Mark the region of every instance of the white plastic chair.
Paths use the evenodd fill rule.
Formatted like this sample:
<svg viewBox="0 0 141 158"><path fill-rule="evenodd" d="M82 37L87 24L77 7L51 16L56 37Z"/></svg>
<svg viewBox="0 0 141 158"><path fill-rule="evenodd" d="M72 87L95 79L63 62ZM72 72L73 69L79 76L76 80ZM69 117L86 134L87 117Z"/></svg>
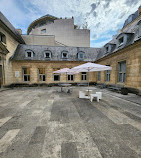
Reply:
<svg viewBox="0 0 141 158"><path fill-rule="evenodd" d="M102 92L97 92L95 93L99 95L99 99L102 99Z"/></svg>
<svg viewBox="0 0 141 158"><path fill-rule="evenodd" d="M91 96L86 96L84 91L79 91L79 98L84 98L89 99L90 97Z"/></svg>
<svg viewBox="0 0 141 158"><path fill-rule="evenodd" d="M92 102L94 98L97 98L97 102L99 102L100 96L99 94L90 94L90 101Z"/></svg>

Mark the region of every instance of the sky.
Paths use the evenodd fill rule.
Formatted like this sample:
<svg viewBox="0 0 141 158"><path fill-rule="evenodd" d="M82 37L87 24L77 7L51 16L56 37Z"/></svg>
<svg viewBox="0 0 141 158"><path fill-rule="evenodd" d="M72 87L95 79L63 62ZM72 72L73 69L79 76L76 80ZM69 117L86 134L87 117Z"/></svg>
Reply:
<svg viewBox="0 0 141 158"><path fill-rule="evenodd" d="M87 22L88 26L88 29L90 29L90 46L93 47L101 47L105 44L111 40L113 35L117 34L117 31L122 28L123 25L125 20L127 19L129 15L135 12L141 4L141 0L0 0L0 10L7 18L13 25L15 28L19 28L22 29L24 35L25 34L30 23L36 19L47 14L49 14L57 17L60 18L60 17L65 18L65 17L69 18L74 17L75 24L81 27L79 28L82 28Z"/></svg>

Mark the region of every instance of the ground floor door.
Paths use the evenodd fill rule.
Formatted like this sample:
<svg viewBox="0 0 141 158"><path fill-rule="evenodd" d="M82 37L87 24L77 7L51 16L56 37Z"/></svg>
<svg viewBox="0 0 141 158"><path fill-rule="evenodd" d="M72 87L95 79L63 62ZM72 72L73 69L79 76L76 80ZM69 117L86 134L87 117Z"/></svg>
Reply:
<svg viewBox="0 0 141 158"><path fill-rule="evenodd" d="M3 81L3 74L2 69L2 65L0 65L0 88L1 88Z"/></svg>

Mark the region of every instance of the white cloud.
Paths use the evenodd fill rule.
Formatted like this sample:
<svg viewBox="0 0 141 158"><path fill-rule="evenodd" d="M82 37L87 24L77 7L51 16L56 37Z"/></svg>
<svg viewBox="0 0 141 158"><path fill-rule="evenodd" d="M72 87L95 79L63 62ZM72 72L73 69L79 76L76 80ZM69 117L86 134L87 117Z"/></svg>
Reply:
<svg viewBox="0 0 141 158"><path fill-rule="evenodd" d="M54 0L50 1L40 0L41 1L36 0L32 0L32 3L36 6L41 10L42 10L42 13L47 14L47 13L52 14L58 17L69 17L74 16L75 22L77 24L82 26L86 21L88 22L88 26L91 31L91 40L99 40L104 37L108 39L112 38L113 34L110 33L114 31L116 31L121 28L119 28L120 25L124 23L125 19L131 14L135 12L138 8L140 4L140 2L136 0L133 1L133 6L131 6L131 0L108 0L75 0L71 1L63 0ZM100 45L102 44L96 44L98 45L96 46ZM130 3L130 5L127 4ZM94 8L91 7L93 6Z"/></svg>
<svg viewBox="0 0 141 158"><path fill-rule="evenodd" d="M118 30L120 26L122 26L127 17L138 9L140 2L137 0L131 1L133 0L77 0L72 0L74 1L66 0L23 0L25 1L19 0L12 0L6 1L6 5L3 4L5 4L5 0L1 0L0 4L1 2L0 11L1 9L11 21L13 25L17 27L19 26L23 28L25 26L27 30L27 26L34 20L39 17L44 15L49 14L53 15L57 17L70 17L74 16L75 24L82 26L87 20L88 24L88 27L91 31L91 40L97 41L101 41L101 37L106 39L104 40L98 44L96 42L95 45L96 47L101 46L102 43L105 44L104 41L107 42L107 38L108 39L112 38L113 32L117 31ZM22 7L18 7L20 1L23 5L23 9L20 8Z"/></svg>

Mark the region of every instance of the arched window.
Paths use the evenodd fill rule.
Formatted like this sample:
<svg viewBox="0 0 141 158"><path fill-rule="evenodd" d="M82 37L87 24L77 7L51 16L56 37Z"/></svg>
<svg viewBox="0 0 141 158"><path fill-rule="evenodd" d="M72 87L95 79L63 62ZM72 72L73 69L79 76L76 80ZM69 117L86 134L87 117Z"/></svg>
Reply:
<svg viewBox="0 0 141 158"><path fill-rule="evenodd" d="M68 51L62 51L61 56L63 59L67 59L68 57Z"/></svg>
<svg viewBox="0 0 141 158"><path fill-rule="evenodd" d="M84 58L85 53L81 51L82 52L78 52L78 59L83 60Z"/></svg>
<svg viewBox="0 0 141 158"><path fill-rule="evenodd" d="M28 58L32 58L34 54L32 50L26 50L25 52L25 56Z"/></svg>
<svg viewBox="0 0 141 158"><path fill-rule="evenodd" d="M44 58L49 59L52 57L52 52L50 50L46 50L45 52L44 50Z"/></svg>

